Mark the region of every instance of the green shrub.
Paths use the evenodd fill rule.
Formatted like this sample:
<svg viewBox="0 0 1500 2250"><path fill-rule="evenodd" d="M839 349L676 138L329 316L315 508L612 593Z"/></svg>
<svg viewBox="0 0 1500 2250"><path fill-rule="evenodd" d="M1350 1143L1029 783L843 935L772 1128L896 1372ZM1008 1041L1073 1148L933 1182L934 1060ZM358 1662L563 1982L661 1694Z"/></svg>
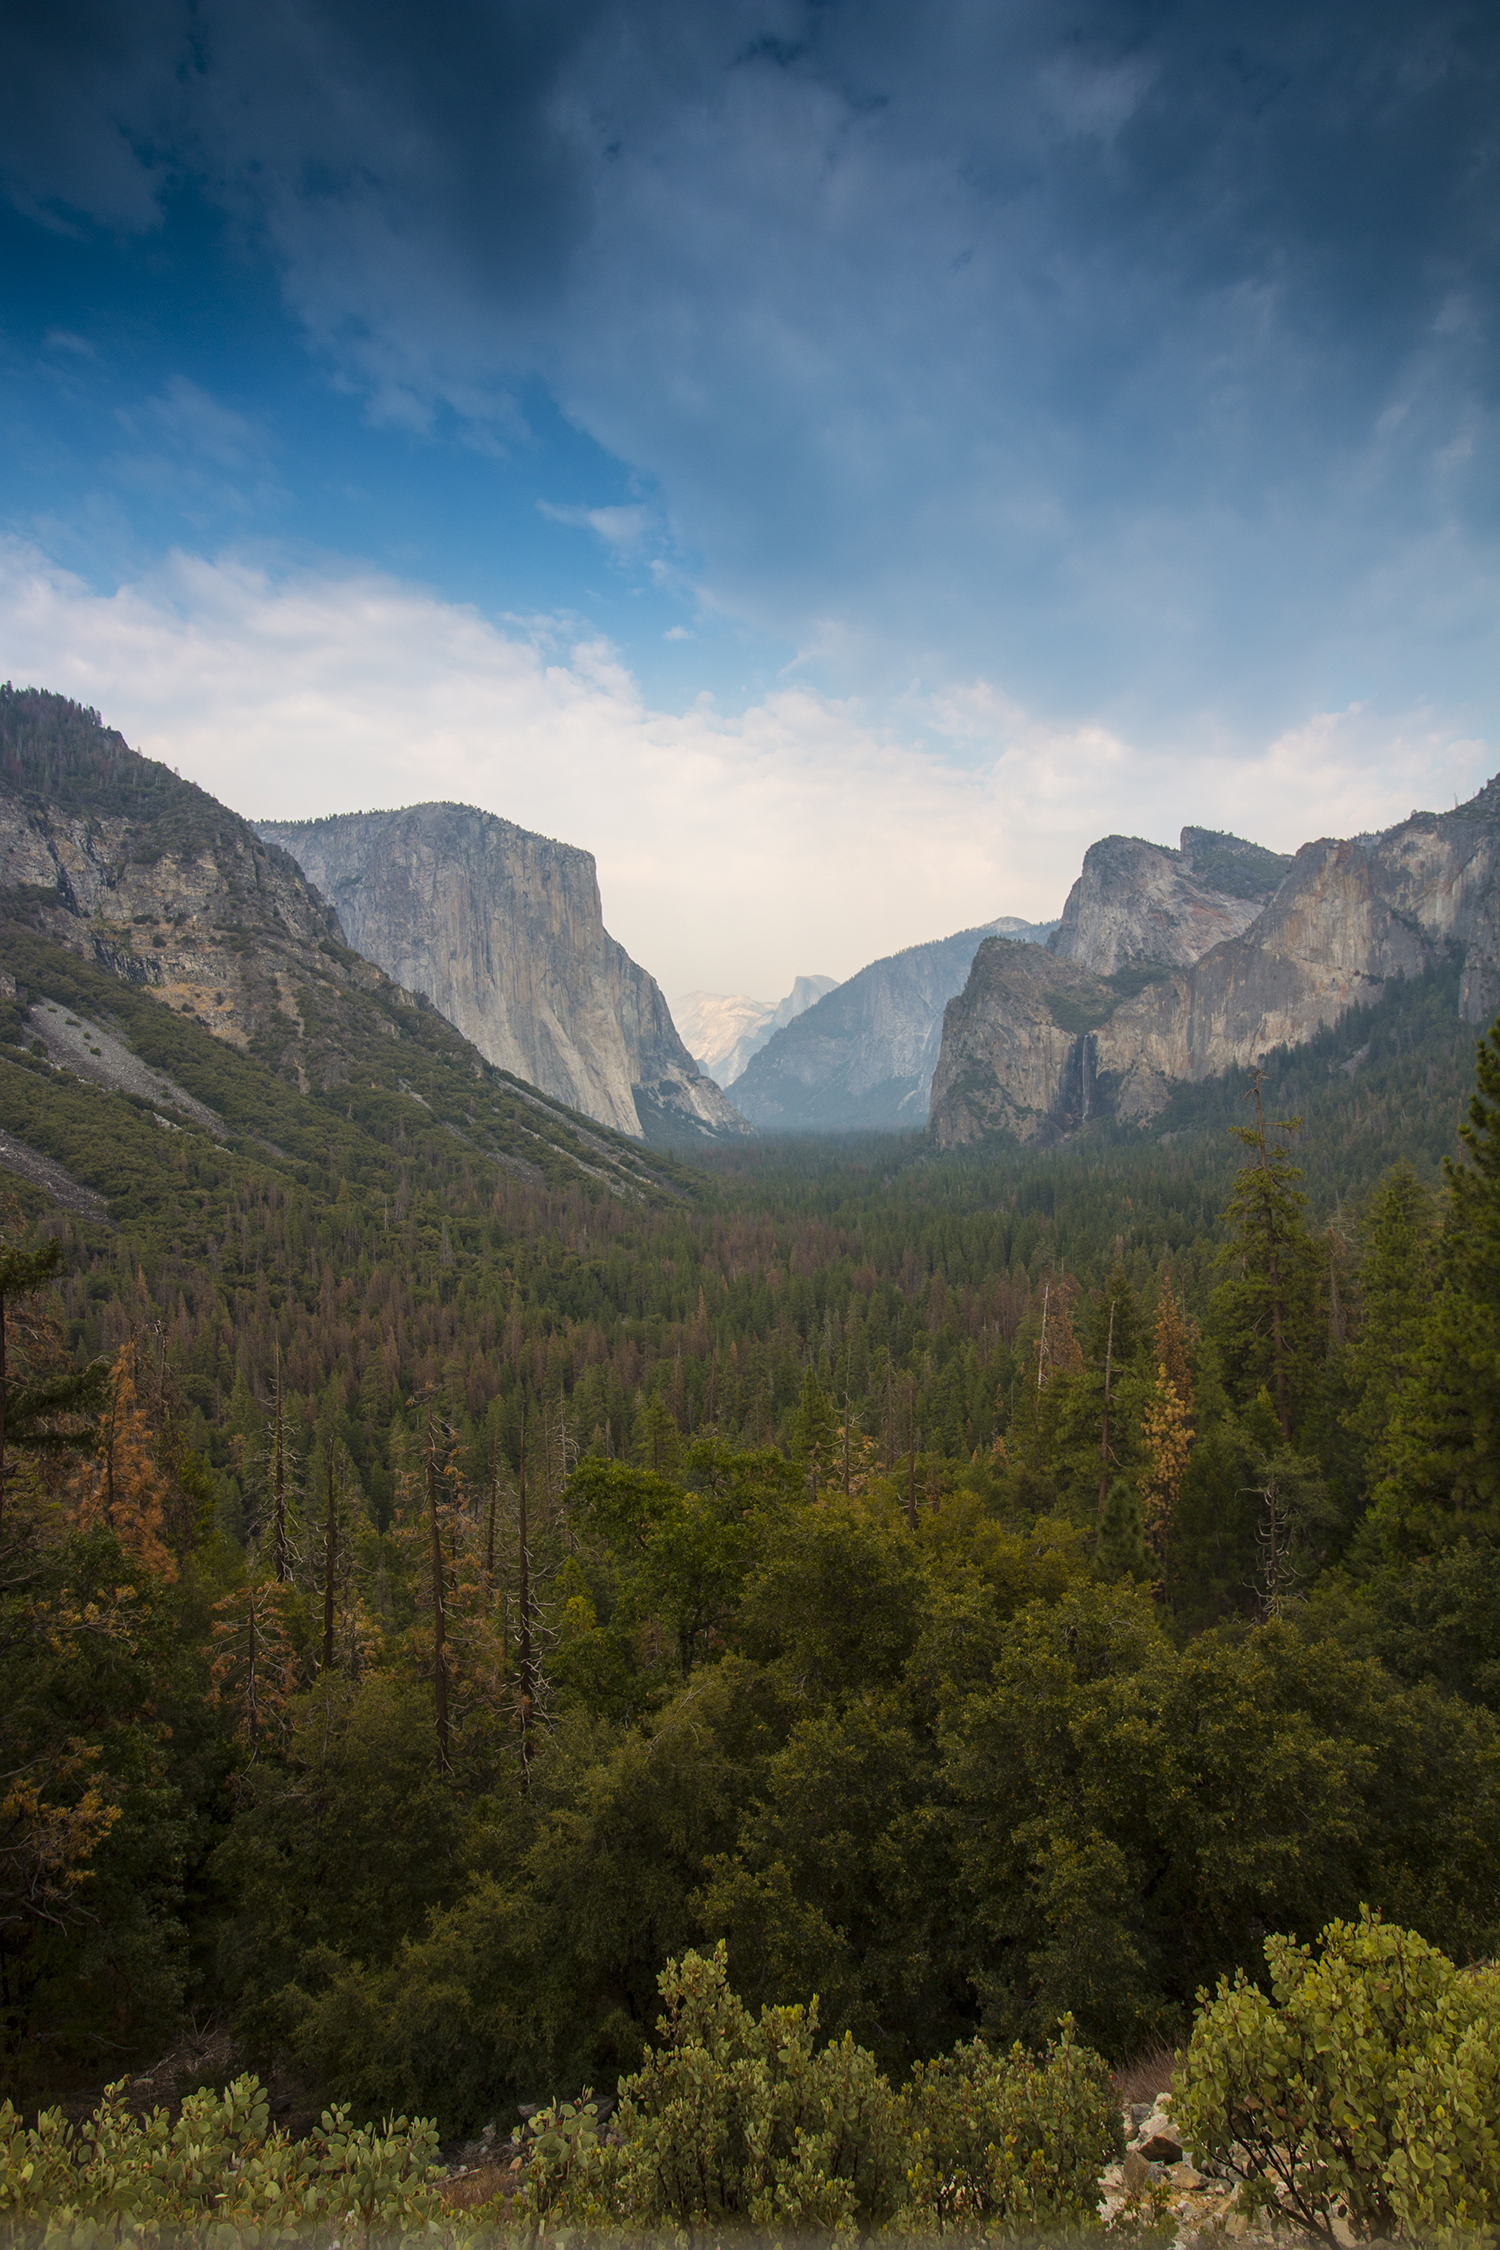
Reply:
<svg viewBox="0 0 1500 2250"><path fill-rule="evenodd" d="M709 1957L689 1952L662 1973L662 2043L621 2086L616 2132L602 2140L592 2100L554 2105L531 2120L523 2143L528 2157L523 2195L505 2223L685 2234L699 2241L750 2229L849 2239L892 2224L919 2237L947 2229L999 2238L1093 2228L1101 2170L1124 2151L1117 2102L1103 2060L1075 2042L1070 2018L1044 2056L994 2053L978 2041L918 2070L900 2098L852 2037L817 2046L817 2007L765 2007L756 2020L729 1988L724 1944Z"/></svg>
<svg viewBox="0 0 1500 2250"><path fill-rule="evenodd" d="M599 2110L587 2088L576 2103L556 2100L537 2111L513 2138L511 2146L520 2145L524 2179L513 2210L505 2214L502 2223L513 2225L518 2218L530 2227L559 2215L572 2224L607 2224L612 2216L612 2192L616 2167L614 2148L602 2141Z"/></svg>
<svg viewBox="0 0 1500 2250"><path fill-rule="evenodd" d="M1320 2240L1334 2243L1334 2213L1344 2213L1355 2239L1438 2242L1471 2238L1500 2220L1500 1979L1493 1970L1465 1973L1420 1937L1363 1912L1358 1923L1332 1922L1322 1934L1320 1953L1280 1936L1265 1941L1272 1985L1269 1996L1237 1972L1199 2012L1174 2100L1174 2119L1198 2159L1217 2160L1243 2181L1246 2208L1283 2211Z"/></svg>
<svg viewBox="0 0 1500 2250"><path fill-rule="evenodd" d="M905 2095L911 2138L907 2220L918 2233L954 2228L991 2235L1034 2235L1091 2222L1097 2206L1100 2173L1124 2151L1119 2105L1103 2059L1074 2041L1072 2017L1064 2017L1058 2037L1039 2058L1017 2044L1007 2053L996 2053L977 2039L944 2057L915 2067Z"/></svg>
<svg viewBox="0 0 1500 2250"><path fill-rule="evenodd" d="M906 2150L899 2103L873 2061L850 2037L817 2049L817 2007L765 2007L757 2021L730 1990L723 1942L709 1958L690 1951L660 1975L662 2046L647 2050L640 2070L620 2082L617 2145L583 2148L581 2132L564 2118L541 2136L526 2196L532 2211L574 2224L716 2233L743 2227L789 2229L812 2235L848 2235L891 2218L900 2200ZM571 2181L565 2197L556 2193L559 2173ZM549 2138L560 2143L550 2161L543 2152Z"/></svg>
<svg viewBox="0 0 1500 2250"><path fill-rule="evenodd" d="M9 2250L40 2237L71 2250L132 2238L150 2240L183 2229L210 2235L217 2250L289 2239L312 2245L375 2231L393 2244L426 2232L441 2213L434 2186L437 2135L428 2121L389 2120L383 2129L351 2127L344 2109L324 2112L321 2132L297 2144L268 2126L267 2094L254 2077L241 2077L219 2093L207 2090L188 2095L175 2122L160 2108L141 2119L126 2109L123 2081L109 2088L95 2113L76 2129L55 2109L27 2129L9 2102L0 2105L0 2242Z"/></svg>

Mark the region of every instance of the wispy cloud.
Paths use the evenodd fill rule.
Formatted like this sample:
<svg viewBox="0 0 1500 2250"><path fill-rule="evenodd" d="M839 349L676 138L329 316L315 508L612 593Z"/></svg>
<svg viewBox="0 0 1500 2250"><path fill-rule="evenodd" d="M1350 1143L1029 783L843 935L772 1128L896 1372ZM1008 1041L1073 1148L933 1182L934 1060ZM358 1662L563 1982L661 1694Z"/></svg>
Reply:
<svg viewBox="0 0 1500 2250"><path fill-rule="evenodd" d="M1009 911L1037 918L1057 911L1089 841L1114 828L1172 841L1183 822L1235 827L1280 848L1401 818L1418 798L1441 805L1483 779L1494 751L1479 740L1455 740L1422 711L1387 720L1362 707L1316 715L1239 761L1205 761L1190 789L1178 763L1103 727L1057 728L983 680L911 701L898 728L853 701L786 686L731 718L705 697L681 715L652 710L616 650L543 618L507 627L386 575L284 572L179 553L156 575L101 596L24 546L0 546L0 626L11 674L96 704L131 739L251 815L288 817L443 796L472 802L596 852L608 925L669 989L781 991L811 965L841 977L876 955Z"/></svg>
<svg viewBox="0 0 1500 2250"><path fill-rule="evenodd" d="M539 512L549 520L563 525L592 531L612 550L623 557L638 558L649 545L660 541L662 528L653 511L642 505L588 507L550 503L544 499L538 502Z"/></svg>

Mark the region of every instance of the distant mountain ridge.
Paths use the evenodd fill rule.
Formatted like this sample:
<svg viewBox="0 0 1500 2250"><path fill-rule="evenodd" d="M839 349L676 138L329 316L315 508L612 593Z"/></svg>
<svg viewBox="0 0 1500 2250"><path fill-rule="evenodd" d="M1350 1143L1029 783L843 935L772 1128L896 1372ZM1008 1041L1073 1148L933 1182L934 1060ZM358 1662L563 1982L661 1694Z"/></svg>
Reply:
<svg viewBox="0 0 1500 2250"><path fill-rule="evenodd" d="M868 965L771 1036L735 1083L735 1101L752 1123L764 1130L817 1132L864 1129L919 1129L926 1120L929 1090L940 1051L944 1006L962 986L975 952L988 934L1007 931L1038 945L1054 926L1005 918L907 949Z"/></svg>
<svg viewBox="0 0 1500 2250"><path fill-rule="evenodd" d="M620 1132L662 1143L741 1136L751 1130L717 1084L701 1073L678 1033L660 987L605 930L594 856L473 807L430 802L391 811L343 814L312 821L256 823L258 835L286 851L336 911L351 945L404 985L426 997L489 1061Z"/></svg>
<svg viewBox="0 0 1500 2250"><path fill-rule="evenodd" d="M1274 870L1257 847L1210 835L1203 851L1214 877L1204 882L1196 830L1185 830L1182 856L1120 838L1092 848L1093 884L1076 886L1070 959L989 940L977 949L967 984L947 1007L929 1118L937 1145L952 1148L1002 1132L1023 1140L1057 1138L1102 1115L1146 1121L1164 1106L1174 1086L1252 1064L1276 1047L1301 1045L1353 1005L1377 1001L1391 979L1425 975L1452 959L1461 963L1460 1012L1467 1023L1487 1022L1500 1004L1500 782L1499 777L1449 814L1416 813L1389 832L1304 845L1253 917L1184 962L1198 938L1241 913ZM1245 888L1237 895L1223 878L1239 869Z"/></svg>
<svg viewBox="0 0 1500 2250"><path fill-rule="evenodd" d="M700 1068L726 1091L740 1078L753 1055L761 1050L776 1030L795 1019L836 987L838 980L824 975L797 976L789 993L778 1003L761 1002L742 994L722 995L694 990L673 1003L674 1021Z"/></svg>

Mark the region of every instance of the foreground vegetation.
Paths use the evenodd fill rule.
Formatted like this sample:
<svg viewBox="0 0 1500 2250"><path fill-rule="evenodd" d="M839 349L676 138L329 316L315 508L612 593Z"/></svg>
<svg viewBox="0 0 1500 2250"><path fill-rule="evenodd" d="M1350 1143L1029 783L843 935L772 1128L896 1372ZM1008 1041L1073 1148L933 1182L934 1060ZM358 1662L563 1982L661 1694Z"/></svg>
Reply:
<svg viewBox="0 0 1500 2250"><path fill-rule="evenodd" d="M154 2241L164 2231L217 2242L429 2239L476 2243L605 2237L712 2241L749 2232L766 2238L997 2241L1122 2237L1133 2244L1171 2239L1171 2193L1139 2155L1112 2199L1101 2196L1107 2168L1126 2149L1118 2100L1102 2058L1077 2044L1070 2016L1041 2055L972 2041L913 2071L899 2094L852 2038L818 2045L818 2004L764 2007L754 2019L729 1987L722 1943L710 1959L691 1952L662 1971L659 2038L610 2104L552 2101L511 2136L505 2186L465 2209L445 2190L431 2122L389 2118L381 2129L358 2129L336 2108L300 2143L270 2125L265 2090L251 2077L185 2098L179 2115L133 2116L115 2086L80 2129L52 2110L26 2129L8 2103L0 2108L0 2236ZM1171 2112L1196 2160L1238 2184L1237 2209L1325 2241L1480 2243L1500 2218L1500 1981L1492 1968L1466 1978L1422 1939L1367 1916L1325 1930L1319 1949L1269 1939L1270 1996L1239 1975L1199 2009Z"/></svg>
<svg viewBox="0 0 1500 2250"><path fill-rule="evenodd" d="M428 2114L444 2133L643 2069L663 1964L722 1941L731 1985L753 2016L819 1995L819 2024L895 2088L933 2058L1045 2049L1063 2017L1108 2062L1188 2034L1199 1988L1262 1967L1268 1930L1299 1941L1367 1906L1464 1964L1500 1950L1500 1630L1494 1593L1500 1226L1500 1053L1485 1043L1464 1161L1436 1185L1463 1073L1439 979L1268 1071L1267 1082L1186 1096L1158 1142L1094 1139L1069 1152L934 1163L910 1146L743 1156L650 1202L486 1172L449 1137L361 1140L359 1178L292 1146L295 1110L262 1142L98 1133L121 1100L0 1057L45 1108L60 1160L109 1200L110 1229L18 1210L5 1257L6 1426L0 1474L0 2043L17 2102L108 2079L169 2047L190 2010L226 2018L243 2068L358 2121ZM192 1091L202 1033L174 1030L173 1074ZM1336 1041L1357 1035L1365 1077L1343 1071ZM1300 1132L1274 1120L1303 1095Z"/></svg>

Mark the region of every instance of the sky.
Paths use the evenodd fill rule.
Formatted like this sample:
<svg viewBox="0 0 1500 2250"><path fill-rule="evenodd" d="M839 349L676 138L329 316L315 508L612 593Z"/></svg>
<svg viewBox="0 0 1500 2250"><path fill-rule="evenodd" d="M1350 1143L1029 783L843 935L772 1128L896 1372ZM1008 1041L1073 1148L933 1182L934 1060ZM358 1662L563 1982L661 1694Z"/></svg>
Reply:
<svg viewBox="0 0 1500 2250"><path fill-rule="evenodd" d="M780 996L799 972L845 976L874 956L1001 915L1054 916L1095 837L1228 826L1283 850L1456 802L1500 768L1500 367L1500 10L1457 0L927 0L257 0L0 0L0 676L66 692L250 817L287 818L443 797L474 803L595 853L607 924L665 987Z"/></svg>

